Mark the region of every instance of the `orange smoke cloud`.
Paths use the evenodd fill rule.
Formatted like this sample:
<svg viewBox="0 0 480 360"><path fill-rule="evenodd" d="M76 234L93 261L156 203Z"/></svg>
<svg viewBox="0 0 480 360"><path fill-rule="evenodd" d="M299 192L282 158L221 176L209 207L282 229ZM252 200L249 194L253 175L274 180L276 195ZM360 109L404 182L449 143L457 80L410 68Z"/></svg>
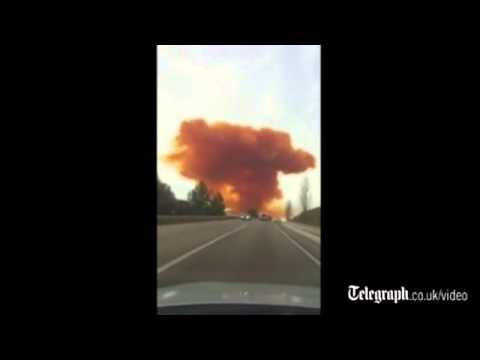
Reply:
<svg viewBox="0 0 480 360"><path fill-rule="evenodd" d="M247 126L242 126L221 122L209 125L202 119L195 119L182 122L179 133L176 138L176 149L165 157L166 161L175 165L183 176L196 180L203 180L209 189L221 192L227 207L235 211L246 211L251 208L255 208L260 211L267 212L274 216L283 216L283 208L275 200L282 199L282 193L279 187L277 176L279 172L286 174L299 173L315 166L315 159L313 155L305 151L293 148L289 134L267 128L257 130Z"/></svg>

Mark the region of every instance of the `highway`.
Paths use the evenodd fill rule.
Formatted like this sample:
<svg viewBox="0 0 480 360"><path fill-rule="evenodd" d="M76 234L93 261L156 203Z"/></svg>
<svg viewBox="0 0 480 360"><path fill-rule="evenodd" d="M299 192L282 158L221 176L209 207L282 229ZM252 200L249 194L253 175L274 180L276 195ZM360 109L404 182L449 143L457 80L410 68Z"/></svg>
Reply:
<svg viewBox="0 0 480 360"><path fill-rule="evenodd" d="M157 225L157 287L202 281L239 282L320 287L320 236L319 229L303 225L255 220L245 221L235 219L227 220L165 225Z"/></svg>

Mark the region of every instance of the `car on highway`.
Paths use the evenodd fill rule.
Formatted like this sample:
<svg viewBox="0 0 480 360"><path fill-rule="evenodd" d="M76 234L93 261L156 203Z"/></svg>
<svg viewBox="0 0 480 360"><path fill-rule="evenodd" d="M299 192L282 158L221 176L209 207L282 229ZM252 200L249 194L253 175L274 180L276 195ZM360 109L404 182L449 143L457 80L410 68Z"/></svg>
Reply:
<svg viewBox="0 0 480 360"><path fill-rule="evenodd" d="M251 216L249 215L243 215L239 218L242 220L251 220Z"/></svg>
<svg viewBox="0 0 480 360"><path fill-rule="evenodd" d="M259 218L260 220L265 221L271 221L271 216L270 216L266 214L261 214Z"/></svg>

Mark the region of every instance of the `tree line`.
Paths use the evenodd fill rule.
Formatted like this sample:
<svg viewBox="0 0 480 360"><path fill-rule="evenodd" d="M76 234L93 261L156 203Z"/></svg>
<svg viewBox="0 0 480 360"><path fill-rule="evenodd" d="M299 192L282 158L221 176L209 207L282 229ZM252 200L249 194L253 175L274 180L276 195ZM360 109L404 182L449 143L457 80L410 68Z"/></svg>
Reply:
<svg viewBox="0 0 480 360"><path fill-rule="evenodd" d="M225 215L225 202L220 192L211 192L203 181L198 182L196 186L188 193L188 197L186 201L177 199L176 198L169 185L168 185L157 178L157 215Z"/></svg>
<svg viewBox="0 0 480 360"><path fill-rule="evenodd" d="M188 194L187 200L180 200L176 198L169 185L157 178L157 215L225 215L225 204L221 193L210 191L204 182L200 181ZM310 189L310 184L305 176L300 188L299 197L300 208L302 213L307 211L310 207L311 198ZM288 221L292 218L293 214L292 201L287 201L285 211L285 215ZM253 217L258 217L258 213L257 209L250 209L246 212Z"/></svg>

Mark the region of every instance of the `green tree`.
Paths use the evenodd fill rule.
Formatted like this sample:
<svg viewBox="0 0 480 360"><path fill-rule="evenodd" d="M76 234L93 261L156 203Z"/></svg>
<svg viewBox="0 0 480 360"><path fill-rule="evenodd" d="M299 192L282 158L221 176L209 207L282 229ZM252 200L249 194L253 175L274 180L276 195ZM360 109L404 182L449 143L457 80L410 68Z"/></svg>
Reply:
<svg viewBox="0 0 480 360"><path fill-rule="evenodd" d="M217 193L213 198L211 202L211 214L214 215L225 215L225 205L223 197L218 191Z"/></svg>
<svg viewBox="0 0 480 360"><path fill-rule="evenodd" d="M287 202L285 212L287 221L288 220L290 220L292 215L292 204L290 200L288 201Z"/></svg>
<svg viewBox="0 0 480 360"><path fill-rule="evenodd" d="M192 214L192 210L191 203L187 201L183 200L177 200L176 203L175 210L175 214L178 215L190 215Z"/></svg>
<svg viewBox="0 0 480 360"><path fill-rule="evenodd" d="M175 208L176 202L175 196L168 185L164 183L157 177L157 214L166 215L171 215Z"/></svg>
<svg viewBox="0 0 480 360"><path fill-rule="evenodd" d="M211 202L208 189L206 185L203 181L200 181L195 187L188 195L188 200L191 204L193 213L197 215L205 215L209 214L211 206Z"/></svg>
<svg viewBox="0 0 480 360"><path fill-rule="evenodd" d="M310 207L311 198L310 193L310 187L308 177L305 177L302 182L299 196L300 204L302 211L302 212L306 212Z"/></svg>

